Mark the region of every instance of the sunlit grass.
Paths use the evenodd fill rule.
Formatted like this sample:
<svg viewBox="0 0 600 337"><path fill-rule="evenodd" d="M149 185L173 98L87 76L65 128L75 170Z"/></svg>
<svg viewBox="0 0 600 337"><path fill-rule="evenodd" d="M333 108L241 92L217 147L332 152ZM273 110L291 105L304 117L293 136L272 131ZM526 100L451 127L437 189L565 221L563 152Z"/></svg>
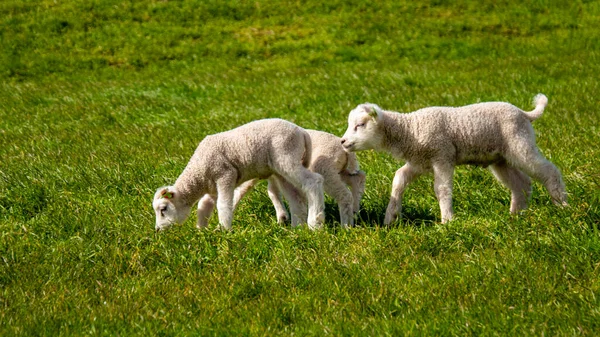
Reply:
<svg viewBox="0 0 600 337"><path fill-rule="evenodd" d="M123 3L119 1L6 1L0 4L0 327L0 335L274 335L594 335L599 329L600 197L598 108L598 2L461 2L326 3L171 1ZM538 91L551 99L543 117L534 123L540 150L562 170L569 194L569 208L554 208L546 191L536 182L529 209L514 218L508 214L510 195L485 168L461 167L454 172L456 221L441 225L431 177L426 175L408 187L403 203L404 217L388 229L381 226L394 172L402 163L383 153L363 152L357 154L368 179L357 228L345 231L337 225L337 205L327 198L327 227L318 232L278 225L263 183L239 205L230 234L215 230L217 219L211 219L211 230L196 231L194 213L185 224L162 233L154 233L151 199L156 187L172 183L182 171L200 139L259 118L281 117L305 127L343 134L348 111L361 102L374 102L387 109L405 112L432 105L460 105L483 101L508 101L528 111Z"/></svg>

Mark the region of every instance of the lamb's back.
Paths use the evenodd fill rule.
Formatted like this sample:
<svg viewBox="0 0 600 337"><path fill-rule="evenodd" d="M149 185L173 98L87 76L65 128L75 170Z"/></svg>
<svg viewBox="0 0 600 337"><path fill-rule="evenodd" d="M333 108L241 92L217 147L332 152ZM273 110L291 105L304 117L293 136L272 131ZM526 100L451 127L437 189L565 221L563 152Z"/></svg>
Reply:
<svg viewBox="0 0 600 337"><path fill-rule="evenodd" d="M453 157L457 163L467 163L488 164L499 159L505 150L506 136L514 134L522 128L525 133L531 126L523 111L511 104L502 102L487 102L458 107L431 107L418 110L410 114L412 134L418 144L422 146L421 150L431 156L446 154Z"/></svg>
<svg viewBox="0 0 600 337"><path fill-rule="evenodd" d="M286 151L303 141L302 129L292 123L279 119L265 119L248 123L234 129L205 137L198 146L190 162L199 167L204 167L214 175L227 168L234 168L242 178L253 177L264 178L272 173L270 164L273 151Z"/></svg>

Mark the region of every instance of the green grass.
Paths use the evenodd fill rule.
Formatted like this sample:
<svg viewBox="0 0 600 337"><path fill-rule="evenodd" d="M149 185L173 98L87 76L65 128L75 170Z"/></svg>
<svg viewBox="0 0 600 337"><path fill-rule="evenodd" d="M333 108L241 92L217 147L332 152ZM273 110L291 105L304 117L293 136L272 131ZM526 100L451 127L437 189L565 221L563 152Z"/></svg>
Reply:
<svg viewBox="0 0 600 337"><path fill-rule="evenodd" d="M597 96L600 91L600 1L393 1L368 4L363 2L209 1L7 1L0 2L0 335L595 335L600 329L600 158ZM541 185L535 184L529 210L514 218L508 214L510 195L485 169L470 167L456 169L454 201L456 220L442 226L430 176L411 184L403 201L404 218L389 229L381 226L394 172L402 163L383 153L358 153L368 179L358 229L339 230L336 204L327 198L327 228L317 232L278 226L263 184L248 196L235 214L233 233L194 229L195 214L183 225L155 234L151 197L158 186L175 182L201 138L259 118L282 117L305 127L343 134L348 112L359 103L374 102L385 108L405 112L432 105L460 105L489 100L508 101L528 111L535 93L543 92L551 99L544 116L534 123L541 151L562 170L569 194L570 208L555 208Z"/></svg>

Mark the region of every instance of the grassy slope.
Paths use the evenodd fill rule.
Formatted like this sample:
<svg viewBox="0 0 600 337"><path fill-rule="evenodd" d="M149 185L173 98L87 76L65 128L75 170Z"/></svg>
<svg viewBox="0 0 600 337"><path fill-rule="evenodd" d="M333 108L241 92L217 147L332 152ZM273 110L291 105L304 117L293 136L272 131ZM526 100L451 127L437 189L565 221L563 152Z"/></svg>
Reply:
<svg viewBox="0 0 600 337"><path fill-rule="evenodd" d="M292 2L143 1L8 1L0 3L0 312L0 335L11 334L213 334L365 334L592 334L600 328L599 300L600 226L598 123L600 115L595 103L598 89L600 3L547 1L495 2L398 1L368 6L359 1L299 4ZM534 93L544 92L551 100L544 116L535 123L540 149L563 171L572 207L563 210L551 206L547 192L536 183L530 209L518 218L508 216L509 194L482 168L460 167L455 173L455 222L441 226L430 176L413 183L404 197L405 219L390 229L380 228L394 170L401 164L384 154L366 152L358 154L369 178L359 228L342 232L334 225L337 209L330 199L327 205L330 228L316 233L277 226L263 185L238 208L232 233L194 230L194 214L184 226L155 235L150 200L156 187L175 181L201 137L260 118L281 117L305 126L343 134L347 112L357 104L369 100L389 109L408 111L431 105L457 105L500 99L530 110Z"/></svg>

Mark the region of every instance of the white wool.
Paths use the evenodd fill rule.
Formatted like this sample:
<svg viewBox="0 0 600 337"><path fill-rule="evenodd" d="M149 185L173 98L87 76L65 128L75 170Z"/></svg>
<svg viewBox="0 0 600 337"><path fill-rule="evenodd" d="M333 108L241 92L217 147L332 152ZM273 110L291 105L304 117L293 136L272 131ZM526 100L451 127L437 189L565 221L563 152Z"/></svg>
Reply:
<svg viewBox="0 0 600 337"><path fill-rule="evenodd" d="M308 224L310 228L318 228L324 220L323 179L320 175L312 172L306 168L311 157L311 144L310 137L306 131L290 122L279 119L266 119L252 122L231 130L206 137L198 146L186 167L173 186L160 188L154 196L153 205L156 215L156 229L163 229L175 223L181 223L187 219L192 205L201 198L198 207L198 227L205 227L216 203L220 226L225 229L231 230L234 207L234 189L245 181L256 179L265 179L273 175L303 193L308 201ZM307 205L293 205L294 209L299 209Z"/></svg>
<svg viewBox="0 0 600 337"><path fill-rule="evenodd" d="M497 179L512 191L511 210L512 214L527 207L527 202L531 192L531 177L539 181L547 188L555 204L566 205L566 191L561 175L557 168L540 154L535 142L535 136L531 122L541 116L548 101L546 95L538 94L535 99L536 108L530 112L526 112L509 103L499 102L489 102L457 107L429 107L411 113L403 114L384 110L374 104L360 104L348 116L348 128L341 141L346 151L357 151L371 149L389 152L395 157L406 161L405 165L396 172L384 223L389 225L400 213L402 195L407 185L422 174L428 172L434 172L434 188L440 204L442 221L452 220L452 177L455 165L470 164L489 166Z"/></svg>
<svg viewBox="0 0 600 337"><path fill-rule="evenodd" d="M364 192L366 174L359 170L359 164L355 154L347 152L343 148L339 137L325 132L314 130L306 130L311 137L312 149L312 154L309 166L310 170L319 174L324 178L324 191L335 199L338 204L340 216L340 222L343 227L354 225L354 214L359 211L361 197ZM290 219L281 197L282 192L288 200L295 200L303 198L302 194L296 192L285 183L274 177L269 178L268 194L274 205L279 224ZM259 181L252 180L240 186L236 191L235 204ZM292 215L292 225L306 217L305 213ZM302 200L296 202L302 204Z"/></svg>

